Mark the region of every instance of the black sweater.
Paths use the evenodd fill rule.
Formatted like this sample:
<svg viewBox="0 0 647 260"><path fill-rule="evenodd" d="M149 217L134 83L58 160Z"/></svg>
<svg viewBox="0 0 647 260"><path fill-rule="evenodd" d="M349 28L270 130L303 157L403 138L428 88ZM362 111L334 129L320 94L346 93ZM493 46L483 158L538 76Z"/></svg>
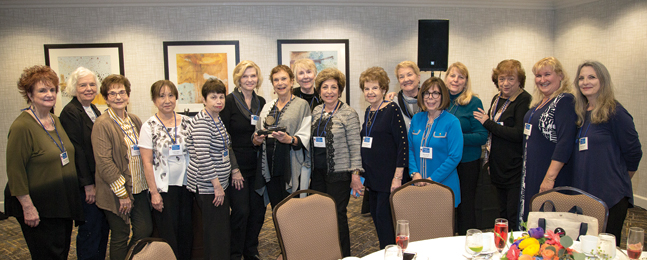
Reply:
<svg viewBox="0 0 647 260"><path fill-rule="evenodd" d="M516 185L520 184L523 160L523 134L524 124L523 119L528 110L532 98L530 94L524 90L515 97L513 97L510 103L497 122L491 117L482 125L491 133L492 141L489 160L490 174L492 182L497 186L501 186ZM498 102L496 110L500 109L507 100L502 98ZM493 106L498 95L494 95L490 105ZM503 126L498 124L498 122L503 122ZM494 108L490 107L490 111Z"/></svg>
<svg viewBox="0 0 647 260"><path fill-rule="evenodd" d="M241 112L236 103L237 102L232 93L229 93L225 99L225 106L219 114L231 138L232 147L241 172L244 177L254 176L257 163L257 149L252 142L252 137L256 127L250 123L250 119ZM259 114L266 102L264 98L260 96L258 96L260 103L258 110L254 109L251 112L257 115ZM239 101L244 103L244 99ZM259 121L258 124L263 123Z"/></svg>

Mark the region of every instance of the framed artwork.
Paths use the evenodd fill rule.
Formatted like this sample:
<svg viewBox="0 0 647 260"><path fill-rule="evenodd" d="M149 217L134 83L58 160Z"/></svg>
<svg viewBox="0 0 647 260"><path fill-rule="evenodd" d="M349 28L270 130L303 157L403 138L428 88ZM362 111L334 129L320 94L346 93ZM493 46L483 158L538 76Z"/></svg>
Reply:
<svg viewBox="0 0 647 260"><path fill-rule="evenodd" d="M342 95L341 99L346 101L347 104L350 104L350 96L349 91L350 87L349 72L349 39L332 39L330 40L277 40L278 50L278 63L292 67L291 65L298 59L309 59L313 60L317 68L317 73L326 68L334 67L338 69L346 75L346 83L345 90Z"/></svg>
<svg viewBox="0 0 647 260"><path fill-rule="evenodd" d="M234 68L239 62L239 41L163 41L165 68L165 78L171 81L177 86L179 94L176 111L180 112L188 110L191 112L199 112L203 107L203 100L201 92L202 86L209 78L216 78L222 80L227 88L227 93L231 92L235 87L232 76Z"/></svg>
<svg viewBox="0 0 647 260"><path fill-rule="evenodd" d="M79 67L82 66L96 73L99 81L112 74L119 74L124 75L124 66L123 43L95 43L91 44L44 44L45 64L53 69L59 77L59 92L55 108L55 113L59 115L63 108L73 97L68 95L64 90L68 87L66 83L71 73ZM102 110L107 108L106 102L99 93L92 103ZM99 87L102 82L97 82L97 93Z"/></svg>

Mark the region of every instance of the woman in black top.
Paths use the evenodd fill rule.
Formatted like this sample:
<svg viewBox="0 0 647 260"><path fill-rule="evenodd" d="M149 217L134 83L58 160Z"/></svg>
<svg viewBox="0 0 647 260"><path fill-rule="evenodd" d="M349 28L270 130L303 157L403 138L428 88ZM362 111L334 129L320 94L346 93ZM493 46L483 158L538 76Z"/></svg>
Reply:
<svg viewBox="0 0 647 260"><path fill-rule="evenodd" d="M260 69L254 62L246 60L241 62L234 68L233 77L236 88L226 96L224 108L219 114L232 140L232 147L240 168L240 173L232 174L231 183L234 189L227 189L230 193L231 219L231 259L259 259L258 244L258 238L264 221L265 209L262 196L255 192L252 186L255 180L255 175L257 168L257 149L252 143L252 137L255 130L255 126L259 121L258 116L266 102L264 98L256 94L253 90L259 88L262 82Z"/></svg>
<svg viewBox="0 0 647 260"><path fill-rule="evenodd" d="M493 97L490 109L487 114L481 109L474 112L474 116L490 133L486 147L485 167L489 167L492 184L497 188L500 210L500 217L508 219L510 227L517 227L517 219L522 168L524 116L529 109L531 95L523 89L526 77L524 69L519 61L513 59L501 61L493 71L492 80L500 92Z"/></svg>
<svg viewBox="0 0 647 260"><path fill-rule="evenodd" d="M360 133L362 137L362 146L361 151L366 189L365 196L369 194L370 211L377 233L381 249L390 244L395 244L395 233L391 213L389 198L392 191L401 186L404 168L408 166L408 140L406 126L399 107L393 102L385 101L383 96L388 92L390 79L385 71L379 67L372 67L363 72L360 77L360 87L364 94L365 99L370 105L366 110L364 116L364 122Z"/></svg>
<svg viewBox="0 0 647 260"><path fill-rule="evenodd" d="M318 105L324 103L314 86L316 75L317 77L317 69L315 63L310 59L300 59L295 61L292 65L292 70L295 75L297 84L299 84L299 87L293 89L293 94L307 101L310 106L311 111Z"/></svg>

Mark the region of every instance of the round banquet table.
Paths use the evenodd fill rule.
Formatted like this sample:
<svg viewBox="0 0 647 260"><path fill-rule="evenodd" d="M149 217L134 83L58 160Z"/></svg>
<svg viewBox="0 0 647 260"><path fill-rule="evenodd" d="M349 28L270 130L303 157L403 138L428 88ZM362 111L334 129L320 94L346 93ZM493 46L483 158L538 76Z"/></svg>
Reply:
<svg viewBox="0 0 647 260"><path fill-rule="evenodd" d="M450 260L466 260L467 254L465 250L465 236L454 236L452 237L448 237L410 242L406 251L409 253L417 253L417 260L447 259ZM494 234L490 232L486 233L483 233L484 245L483 252L495 252L491 259L496 260L500 259L500 255L496 251L494 244ZM384 250L379 250L360 259L365 260L384 260ZM624 252L618 248L614 260L628 260L628 258ZM575 242L572 248L579 249L579 242ZM520 236L522 232L515 232L514 235L516 237ZM503 250L507 252L507 247Z"/></svg>

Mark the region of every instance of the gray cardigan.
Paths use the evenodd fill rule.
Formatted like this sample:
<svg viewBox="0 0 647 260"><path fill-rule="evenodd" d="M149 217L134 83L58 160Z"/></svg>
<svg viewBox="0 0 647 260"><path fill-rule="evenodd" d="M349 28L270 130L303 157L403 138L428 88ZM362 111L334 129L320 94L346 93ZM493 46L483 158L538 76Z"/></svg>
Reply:
<svg viewBox="0 0 647 260"><path fill-rule="evenodd" d="M350 180L350 172L357 170L363 172L361 156L361 142L359 117L356 111L348 105L340 101L340 106L332 116L332 118L326 125L326 122L329 117L325 112L322 116L323 104L319 105L313 109L312 131L313 137L317 134L316 131L322 132L326 127L326 148L328 168L328 177L330 181ZM323 118L323 122L319 123Z"/></svg>

